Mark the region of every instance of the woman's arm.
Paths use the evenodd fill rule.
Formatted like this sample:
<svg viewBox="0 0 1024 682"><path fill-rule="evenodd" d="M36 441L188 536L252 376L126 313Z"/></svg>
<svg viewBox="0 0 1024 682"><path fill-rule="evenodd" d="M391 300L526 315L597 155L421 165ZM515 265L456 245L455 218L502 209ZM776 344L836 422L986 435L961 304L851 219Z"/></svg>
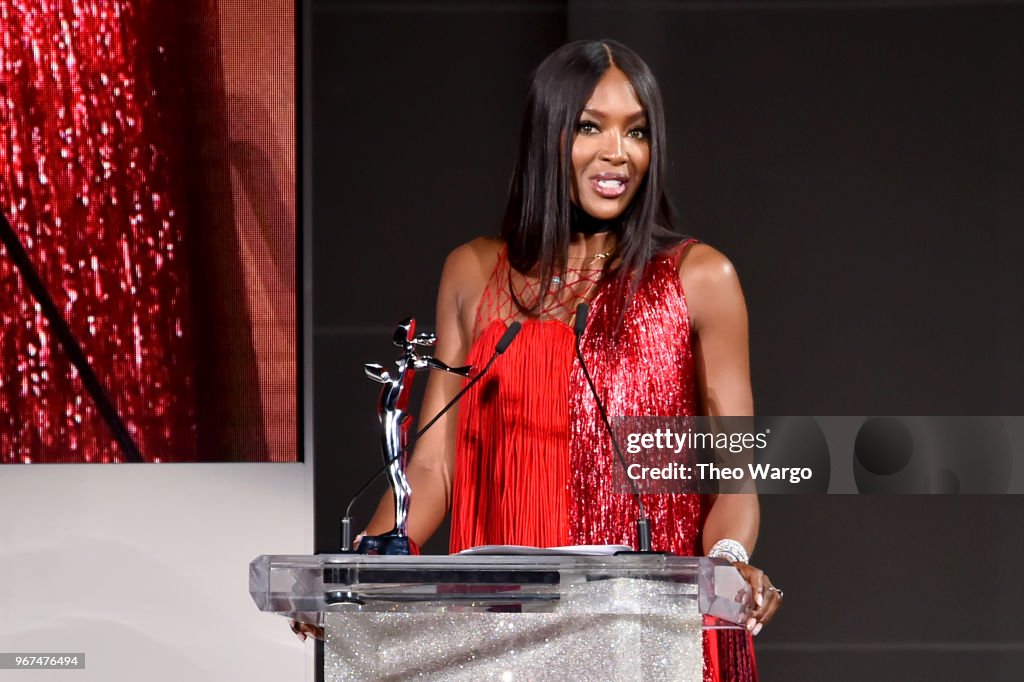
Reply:
<svg viewBox="0 0 1024 682"><path fill-rule="evenodd" d="M420 547L428 540L444 519L450 506L455 455L455 444L458 410L457 406L443 416L417 443L406 470L412 492L408 522L409 537ZM470 339L465 326L464 303L473 297L467 295L479 284L480 274L479 261L473 244L467 244L454 250L446 260L441 279L436 308L437 344L434 349L435 357L451 366L462 366L468 354ZM462 377L438 371L430 371L418 424L424 424L441 410L466 383ZM365 531L371 535L386 533L394 527L393 494L388 489Z"/></svg>
<svg viewBox="0 0 1024 682"><path fill-rule="evenodd" d="M754 414L749 369L747 311L736 270L724 255L707 245L696 244L687 251L680 266L680 273L690 315L699 397L703 413L710 416L742 417ZM759 528L759 510L756 494L729 494L716 497L703 529L703 548L706 553L719 540L727 538L739 541L749 553L753 551Z"/></svg>
<svg viewBox="0 0 1024 682"><path fill-rule="evenodd" d="M680 275L690 315L699 395L703 413L710 416L741 417L754 415L749 367L748 322L745 301L736 271L726 256L709 246L697 243L686 252L680 265ZM706 554L718 541L728 539L737 541L751 554L754 549L759 531L760 512L756 493L717 495L702 528L703 549ZM744 563L736 563L737 567L752 587L758 606L747 626L758 633L761 625L769 620L778 606L778 593L769 589L772 583L763 572Z"/></svg>

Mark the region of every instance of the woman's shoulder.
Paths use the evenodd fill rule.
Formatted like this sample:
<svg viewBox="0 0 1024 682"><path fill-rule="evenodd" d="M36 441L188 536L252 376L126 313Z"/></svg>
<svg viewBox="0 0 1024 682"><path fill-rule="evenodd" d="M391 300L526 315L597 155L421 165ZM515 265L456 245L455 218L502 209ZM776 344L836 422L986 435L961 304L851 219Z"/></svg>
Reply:
<svg viewBox="0 0 1024 682"><path fill-rule="evenodd" d="M678 272L687 303L694 318L702 317L706 311L743 304L743 297L738 275L732 262L722 252L707 244L698 242L688 242L681 246L682 251L678 255Z"/></svg>
<svg viewBox="0 0 1024 682"><path fill-rule="evenodd" d="M454 248L448 255L448 260L458 265L467 265L491 263L493 265L499 255L504 249L504 243L501 239L494 237L479 237Z"/></svg>
<svg viewBox="0 0 1024 682"><path fill-rule="evenodd" d="M479 237L457 247L448 254L445 265L445 277L451 277L463 282L486 282L493 270L504 248L504 242L500 239L488 237Z"/></svg>
<svg viewBox="0 0 1024 682"><path fill-rule="evenodd" d="M674 254L680 276L683 281L690 280L697 282L712 282L730 279L736 277L735 269L731 261L720 251L705 243L694 240L687 240L678 245Z"/></svg>
<svg viewBox="0 0 1024 682"><path fill-rule="evenodd" d="M476 313L479 304L504 249L504 243L500 239L480 237L457 247L450 252L445 263L440 286L440 298L454 302L454 310L458 311L467 338L471 338L470 332L474 328Z"/></svg>

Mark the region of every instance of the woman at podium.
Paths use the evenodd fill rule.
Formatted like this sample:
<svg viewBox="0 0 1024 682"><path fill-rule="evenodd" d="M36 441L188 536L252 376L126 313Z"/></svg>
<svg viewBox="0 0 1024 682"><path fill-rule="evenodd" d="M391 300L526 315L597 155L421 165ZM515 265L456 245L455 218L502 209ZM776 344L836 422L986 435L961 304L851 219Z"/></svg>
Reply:
<svg viewBox="0 0 1024 682"><path fill-rule="evenodd" d="M532 75L507 205L498 236L480 238L454 249L444 266L437 303L437 358L450 365L484 365L510 323L521 322L521 332L483 380L419 440L406 474L415 493L408 524L410 540L422 545L451 511L451 552L489 543L546 546L636 543L637 500L611 485L618 463L596 399L600 399L609 415L661 416L752 415L746 308L739 280L729 260L713 247L676 234L666 191L665 123L660 90L648 66L632 51L615 41L570 42L547 57ZM757 495L644 494L654 550L690 556L704 554L730 559L752 587L758 605L747 625L749 631L723 631L708 635L705 665L707 679L756 680L751 639L777 610L782 596L763 572L747 563L759 530ZM421 414L434 416L464 384L463 378L435 372L430 375ZM596 391L592 391L576 356L575 316L582 302L590 309L579 343ZM387 532L394 523L389 494L365 531L371 535Z"/></svg>

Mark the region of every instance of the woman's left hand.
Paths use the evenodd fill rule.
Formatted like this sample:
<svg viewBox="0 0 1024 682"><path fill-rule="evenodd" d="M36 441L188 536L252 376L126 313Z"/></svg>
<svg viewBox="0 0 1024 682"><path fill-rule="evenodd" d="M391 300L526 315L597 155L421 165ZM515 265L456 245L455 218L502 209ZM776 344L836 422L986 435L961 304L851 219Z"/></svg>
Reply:
<svg viewBox="0 0 1024 682"><path fill-rule="evenodd" d="M747 629L756 636L765 624L770 621L780 606L783 599L783 591L772 584L771 580L762 570L743 562L734 562L734 566L751 587L754 599L755 609L746 622Z"/></svg>

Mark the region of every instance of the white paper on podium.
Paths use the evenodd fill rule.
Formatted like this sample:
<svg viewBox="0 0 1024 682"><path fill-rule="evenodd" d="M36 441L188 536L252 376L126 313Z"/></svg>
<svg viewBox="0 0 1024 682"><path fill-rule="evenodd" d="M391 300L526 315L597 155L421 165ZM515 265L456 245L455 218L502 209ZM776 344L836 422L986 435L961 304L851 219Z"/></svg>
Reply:
<svg viewBox="0 0 1024 682"><path fill-rule="evenodd" d="M612 556L619 552L632 552L632 547L624 545L588 545L566 546L543 548L530 546L512 545L481 545L461 551L457 555L496 556L524 556L557 555L604 556Z"/></svg>

